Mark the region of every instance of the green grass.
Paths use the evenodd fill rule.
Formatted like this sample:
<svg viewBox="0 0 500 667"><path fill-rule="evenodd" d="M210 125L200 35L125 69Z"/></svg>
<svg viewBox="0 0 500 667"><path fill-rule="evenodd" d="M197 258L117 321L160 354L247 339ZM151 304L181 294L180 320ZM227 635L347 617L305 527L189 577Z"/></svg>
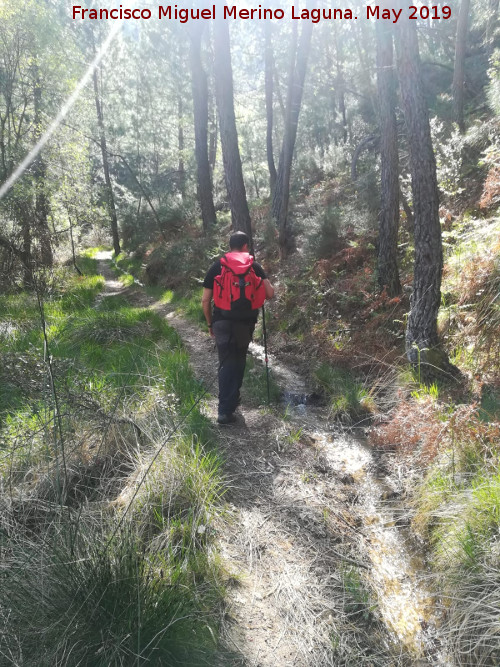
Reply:
<svg viewBox="0 0 500 667"><path fill-rule="evenodd" d="M221 499L224 492L220 471L221 459L213 452L208 451L199 441L195 442L189 435L183 435L175 439L175 444L162 452L161 456L156 460L152 469L134 504L133 511L134 515L141 525L141 530L147 529L152 536L163 535L162 540L168 539L170 549L183 551L185 555L205 544L213 518L214 507L221 507ZM182 538L179 542L179 534Z"/></svg>
<svg viewBox="0 0 500 667"><path fill-rule="evenodd" d="M0 425L8 411L19 405L24 412L23 393L28 397L40 393L39 377L44 368L44 342L39 304L35 294L24 292L0 295L0 397ZM70 319L70 314L89 310L105 283L101 276L75 276L72 269L55 273L53 284L48 286L43 298L43 309L48 334L51 342Z"/></svg>
<svg viewBox="0 0 500 667"><path fill-rule="evenodd" d="M450 498L455 506L460 509L454 517L442 517L434 532L435 555L437 566L444 570L448 568L455 571L470 570L476 570L481 567L483 559L488 559L493 541L500 525L500 474L486 478L479 475L462 488L455 487Z"/></svg>
<svg viewBox="0 0 500 667"><path fill-rule="evenodd" d="M97 274L98 268L98 261L95 256L102 251L109 250L111 249L104 246L99 247L89 248L79 254L76 262L78 267L83 274L90 276L99 275Z"/></svg>
<svg viewBox="0 0 500 667"><path fill-rule="evenodd" d="M142 261L141 259L129 257L123 253L115 257L114 260L117 266L123 271L130 274L136 278L140 278L142 269Z"/></svg>
<svg viewBox="0 0 500 667"><path fill-rule="evenodd" d="M476 410L459 406L442 413L443 427L441 449L416 489L413 525L428 542L436 581L436 587L448 607L446 632L458 664L497 664L500 653L491 640L499 616L490 612L500 603L498 592L498 535L500 528L500 473L499 468L500 442L498 424L483 420L480 407Z"/></svg>
<svg viewBox="0 0 500 667"><path fill-rule="evenodd" d="M500 605L498 567L498 533L500 526L500 474L489 477L478 476L457 486L444 479L439 494L441 502L435 504L431 529L432 561L436 577L436 586L448 607L445 631L458 664L494 665L500 658L500 649L497 641L492 641L498 622L498 609Z"/></svg>
<svg viewBox="0 0 500 667"><path fill-rule="evenodd" d="M323 362L314 373L314 377L319 386L329 399L331 418L345 420L358 419L369 414L373 409L373 400L365 388L353 375L349 370L333 367Z"/></svg>
<svg viewBox="0 0 500 667"><path fill-rule="evenodd" d="M70 524L63 521L42 542L23 539L9 539L11 571L2 581L2 598L9 600L8 634L0 634L1 654L14 657L13 663L36 667L49 667L56 664L101 666L139 664L191 666L225 664L224 656L217 648L217 624L214 620L221 601L223 589L213 565L201 551L187 562L172 550L152 548L143 542L133 523L127 523L109 543L113 525L103 520L85 520L76 539Z"/></svg>
<svg viewBox="0 0 500 667"><path fill-rule="evenodd" d="M373 594L369 589L367 583L360 572L359 568L349 567L343 567L341 571L342 584L345 592L344 610L348 616L359 619L367 623L371 622L374 618L374 611L377 605L373 598Z"/></svg>
<svg viewBox="0 0 500 667"><path fill-rule="evenodd" d="M0 342L2 360L0 388L0 473L4 487L15 499L1 519L8 532L0 532L1 567L10 572L0 587L0 652L11 657L14 665L121 665L143 663L155 665L225 665L227 653L219 647L218 630L223 604L224 574L213 551L213 521L222 511L223 482L213 426L194 401L203 398L204 389L194 377L178 335L157 313L129 306L122 296L109 296L95 304L103 282L99 276L70 277L44 295L44 309L58 404L56 408L48 381L37 301L30 295L20 294L0 297L0 318L10 324ZM103 550L114 530L119 529L108 549ZM127 510L125 524L118 529L118 522ZM148 462L159 453L147 476ZM61 452L65 448L66 478ZM58 503L68 503L62 511Z"/></svg>
<svg viewBox="0 0 500 667"><path fill-rule="evenodd" d="M175 291L171 302L183 316L202 327L206 326L206 322L203 313L201 304L202 292L202 288L197 288L189 292Z"/></svg>

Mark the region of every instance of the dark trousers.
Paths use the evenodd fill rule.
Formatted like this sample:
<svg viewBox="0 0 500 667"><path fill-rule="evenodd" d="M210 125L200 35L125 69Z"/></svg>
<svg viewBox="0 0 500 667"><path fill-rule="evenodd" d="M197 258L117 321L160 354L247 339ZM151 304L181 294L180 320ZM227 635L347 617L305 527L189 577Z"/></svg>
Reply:
<svg viewBox="0 0 500 667"><path fill-rule="evenodd" d="M246 356L249 344L251 342L255 326L255 322L250 322L226 320L221 320L213 322L213 328L219 359L219 406L218 411L220 416L233 413L238 405L240 388L242 384L246 362Z"/></svg>

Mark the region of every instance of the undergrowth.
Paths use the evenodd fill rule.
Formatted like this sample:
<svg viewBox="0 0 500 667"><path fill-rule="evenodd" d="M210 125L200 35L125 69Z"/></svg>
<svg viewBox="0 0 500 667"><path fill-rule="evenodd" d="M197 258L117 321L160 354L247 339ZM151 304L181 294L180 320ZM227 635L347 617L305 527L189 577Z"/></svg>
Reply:
<svg viewBox="0 0 500 667"><path fill-rule="evenodd" d="M146 662L157 665L223 665L228 655L217 638L223 606L225 576L213 548L214 522L221 512L224 488L212 425L195 403L205 392L193 376L179 337L156 313L131 307L119 296L98 295L105 281L98 275L75 277L68 271L45 277L38 298L24 293L0 296L1 335L0 428L0 567L3 575L0 596L0 649L3 664L44 665L124 665ZM46 339L42 335L41 312L45 321Z"/></svg>
<svg viewBox="0 0 500 667"><path fill-rule="evenodd" d="M443 282L444 304L440 314L440 324L442 332L451 348L453 360L463 369L475 375L480 374L483 382L492 377L500 375L500 339L498 335L500 328L500 244L498 240L500 233L500 224L496 218L487 224L481 224L478 229L478 221L470 220L460 228L448 234L448 241L450 245Z"/></svg>
<svg viewBox="0 0 500 667"><path fill-rule="evenodd" d="M369 392L363 385L349 370L334 367L323 362L314 372L313 376L322 392L328 397L330 418L348 422L359 421L368 416L375 410L374 401Z"/></svg>
<svg viewBox="0 0 500 667"><path fill-rule="evenodd" d="M500 480L498 463L500 459L500 424L496 421L485 421L479 405L453 405L440 400L438 388L414 390L412 397L400 404L387 423L372 430L371 441L377 448L394 448L414 471L409 489L414 507L412 526L427 544L435 577L436 594L441 596L448 608L445 633L459 665L498 665L500 645L492 636L493 619L489 610L497 608L500 601L497 588L499 565L498 533L500 526Z"/></svg>

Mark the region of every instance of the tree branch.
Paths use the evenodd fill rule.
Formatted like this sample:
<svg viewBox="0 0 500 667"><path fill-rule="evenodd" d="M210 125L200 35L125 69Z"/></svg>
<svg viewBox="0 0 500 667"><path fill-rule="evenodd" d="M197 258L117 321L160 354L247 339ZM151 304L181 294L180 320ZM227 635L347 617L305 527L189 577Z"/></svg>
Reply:
<svg viewBox="0 0 500 667"><path fill-rule="evenodd" d="M354 183L357 179L357 164L359 159L362 152L369 147L375 148L380 141L380 137L377 135L371 135L364 138L356 148L353 154L351 165L351 178Z"/></svg>
<svg viewBox="0 0 500 667"><path fill-rule="evenodd" d="M15 245L2 235L0 235L0 246L10 251L17 257L24 262L24 255L22 251L18 249Z"/></svg>

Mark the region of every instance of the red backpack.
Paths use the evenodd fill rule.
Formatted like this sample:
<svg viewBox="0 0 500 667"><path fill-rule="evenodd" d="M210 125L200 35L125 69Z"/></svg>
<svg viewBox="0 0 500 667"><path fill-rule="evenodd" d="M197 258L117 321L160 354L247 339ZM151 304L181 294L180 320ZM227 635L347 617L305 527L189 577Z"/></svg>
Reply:
<svg viewBox="0 0 500 667"><path fill-rule="evenodd" d="M252 266L254 259L248 252L230 252L221 258L222 273L215 277L213 295L215 307L227 312L226 315L230 318L246 317L255 315L256 311L265 303L265 290L263 279L257 276Z"/></svg>

